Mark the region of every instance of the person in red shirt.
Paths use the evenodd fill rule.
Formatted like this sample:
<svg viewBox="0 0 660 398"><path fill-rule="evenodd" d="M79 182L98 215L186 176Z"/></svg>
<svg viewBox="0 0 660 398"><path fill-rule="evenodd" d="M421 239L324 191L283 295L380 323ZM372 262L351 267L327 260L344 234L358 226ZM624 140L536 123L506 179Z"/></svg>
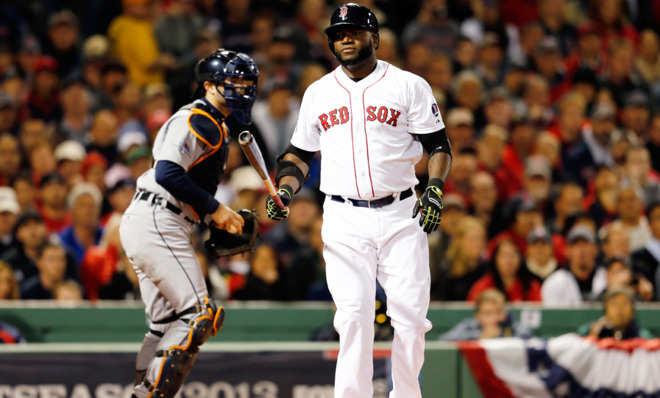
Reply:
<svg viewBox="0 0 660 398"><path fill-rule="evenodd" d="M488 270L487 274L475 282L468 294L468 301L475 301L479 294L485 290L491 288L497 289L506 295L508 302L530 301L541 302L541 285L530 273L516 244L510 240L503 240L496 247L492 257L487 266Z"/></svg>

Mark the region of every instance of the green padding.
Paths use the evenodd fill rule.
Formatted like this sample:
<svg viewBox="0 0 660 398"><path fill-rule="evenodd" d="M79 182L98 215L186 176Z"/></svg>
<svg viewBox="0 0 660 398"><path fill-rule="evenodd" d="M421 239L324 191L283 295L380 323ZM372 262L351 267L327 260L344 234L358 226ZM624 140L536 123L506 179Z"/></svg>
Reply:
<svg viewBox="0 0 660 398"><path fill-rule="evenodd" d="M144 309L141 305L105 303L72 308L54 306L46 303L21 304L0 306L0 319L19 328L30 342L141 342L147 327ZM224 327L214 341L309 341L313 333L319 329L332 327L333 308L330 303L284 303L263 304L230 303L225 305L227 313ZM589 307L566 309L544 309L540 307L527 306L511 308L515 318L519 320L521 311L537 310L540 327L535 331L538 337L549 337L575 331L581 324L597 318L603 313L599 305ZM449 304L433 303L428 315L434 327L427 335L427 341L431 342L462 319L472 316L472 307L467 304ZM638 305L637 316L640 324L660 338L660 304Z"/></svg>

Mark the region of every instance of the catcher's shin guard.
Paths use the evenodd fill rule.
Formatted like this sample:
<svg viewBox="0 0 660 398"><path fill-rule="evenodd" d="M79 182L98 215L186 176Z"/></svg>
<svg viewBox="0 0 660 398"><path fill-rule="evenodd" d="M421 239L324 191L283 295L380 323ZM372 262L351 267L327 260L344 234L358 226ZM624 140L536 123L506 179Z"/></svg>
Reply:
<svg viewBox="0 0 660 398"><path fill-rule="evenodd" d="M145 377L144 384L150 392L149 397L168 398L174 397L182 385L191 370L201 345L205 343L211 336L215 336L221 330L224 320L224 307L217 308L214 302L207 297L205 306L198 306L183 313L193 313L192 318L183 318L179 320L185 322L189 329L186 337L181 344L175 344L166 349L157 351L155 355L158 360L154 361L152 365L160 364L157 377L153 384ZM174 327L171 332L177 333L178 327Z"/></svg>

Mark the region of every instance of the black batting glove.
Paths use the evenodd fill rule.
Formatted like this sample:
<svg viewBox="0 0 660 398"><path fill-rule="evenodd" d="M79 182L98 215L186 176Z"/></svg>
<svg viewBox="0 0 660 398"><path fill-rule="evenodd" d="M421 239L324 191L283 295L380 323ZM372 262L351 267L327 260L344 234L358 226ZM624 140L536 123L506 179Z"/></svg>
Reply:
<svg viewBox="0 0 660 398"><path fill-rule="evenodd" d="M285 209L281 209L274 200L270 194L266 201L266 210L268 218L272 220L279 221L287 218L289 214L289 210L288 206L291 202L293 194L292 195L293 189L288 185L284 184L278 188L277 194L285 206Z"/></svg>
<svg viewBox="0 0 660 398"><path fill-rule="evenodd" d="M415 218L421 209L421 215L419 221L420 225L427 234L436 230L440 224L441 218L441 211L443 207L441 202L442 194L442 188L444 184L442 180L438 178L432 178L423 194L418 200L414 208L412 217Z"/></svg>

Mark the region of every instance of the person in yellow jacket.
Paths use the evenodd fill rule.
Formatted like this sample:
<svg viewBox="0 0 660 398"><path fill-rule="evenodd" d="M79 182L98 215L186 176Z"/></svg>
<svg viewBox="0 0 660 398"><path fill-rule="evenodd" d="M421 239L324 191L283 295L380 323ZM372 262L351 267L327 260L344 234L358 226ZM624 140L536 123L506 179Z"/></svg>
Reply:
<svg viewBox="0 0 660 398"><path fill-rule="evenodd" d="M111 43L111 55L121 61L127 68L129 79L143 88L152 83L159 83L164 81L164 71L173 65L174 59L171 55L160 53L154 32L153 9L153 0L122 0L123 12L111 22L107 34Z"/></svg>

